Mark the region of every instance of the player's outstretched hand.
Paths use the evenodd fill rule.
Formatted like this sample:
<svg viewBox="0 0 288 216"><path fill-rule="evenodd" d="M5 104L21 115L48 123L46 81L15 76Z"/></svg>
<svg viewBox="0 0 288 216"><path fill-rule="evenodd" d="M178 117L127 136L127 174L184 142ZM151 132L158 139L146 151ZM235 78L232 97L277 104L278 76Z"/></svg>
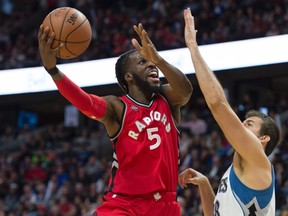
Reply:
<svg viewBox="0 0 288 216"><path fill-rule="evenodd" d="M185 31L184 33L186 46L189 48L189 47L197 45L196 37L197 31L196 29L195 31L195 26L194 17L192 15L190 8L188 8L184 10L185 29Z"/></svg>
<svg viewBox="0 0 288 216"><path fill-rule="evenodd" d="M41 25L38 33L38 37L39 49L40 54L43 64L43 66L49 69L55 67L57 60L56 55L62 45L62 44L56 48L54 50L51 46L55 37L55 33L53 31L50 36L48 35L49 31L49 27L47 27L44 29L43 25Z"/></svg>
<svg viewBox="0 0 288 216"><path fill-rule="evenodd" d="M183 188L185 188L190 184L198 185L198 186L208 181L207 177L202 174L199 172L191 168L189 168L183 171L183 172L179 174L179 178L178 178L180 186Z"/></svg>
<svg viewBox="0 0 288 216"><path fill-rule="evenodd" d="M140 39L142 46L141 46L135 38L132 39L132 43L133 45L138 51L141 55L141 56L147 60L152 62L156 65L160 62L162 58L161 58L156 49L154 45L150 39L147 33L143 27L141 23L137 25L134 25L133 27L135 31L138 35Z"/></svg>

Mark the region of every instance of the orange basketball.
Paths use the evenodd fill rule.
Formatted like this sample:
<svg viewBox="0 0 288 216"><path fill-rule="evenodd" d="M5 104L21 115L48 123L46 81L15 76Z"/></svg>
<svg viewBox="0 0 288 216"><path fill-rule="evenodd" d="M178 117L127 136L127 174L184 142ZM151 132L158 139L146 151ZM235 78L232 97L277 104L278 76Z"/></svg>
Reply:
<svg viewBox="0 0 288 216"><path fill-rule="evenodd" d="M91 41L92 37L92 33L91 26L89 21L83 13L78 10L74 8L68 7L61 7L54 10L47 15L44 20L43 23L44 28L49 25L50 29L49 35L52 31L55 32L55 38L52 45L52 48L56 48L62 43L64 43L57 54L57 58L68 59L73 58L78 56L84 52L88 47Z"/></svg>

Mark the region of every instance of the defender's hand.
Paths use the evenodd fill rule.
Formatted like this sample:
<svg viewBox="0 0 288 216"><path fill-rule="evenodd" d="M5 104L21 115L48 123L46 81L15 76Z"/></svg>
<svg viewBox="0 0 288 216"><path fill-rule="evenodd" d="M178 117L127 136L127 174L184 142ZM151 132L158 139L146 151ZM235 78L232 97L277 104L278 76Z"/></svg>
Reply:
<svg viewBox="0 0 288 216"><path fill-rule="evenodd" d="M190 8L188 8L184 10L185 29L184 36L185 34L185 41L186 45L188 48L192 46L197 46L196 36L197 32L197 30L195 30L195 26L194 17L192 15Z"/></svg>
<svg viewBox="0 0 288 216"><path fill-rule="evenodd" d="M207 181L207 177L202 174L199 172L191 168L189 168L183 171L183 172L179 174L179 178L178 178L180 186L183 188L186 188L188 184L200 185L206 181Z"/></svg>

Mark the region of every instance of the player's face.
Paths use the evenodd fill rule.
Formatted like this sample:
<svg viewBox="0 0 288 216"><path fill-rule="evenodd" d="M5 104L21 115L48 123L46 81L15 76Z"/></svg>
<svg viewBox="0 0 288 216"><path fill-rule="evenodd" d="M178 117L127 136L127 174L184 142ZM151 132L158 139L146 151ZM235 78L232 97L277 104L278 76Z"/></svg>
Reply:
<svg viewBox="0 0 288 216"><path fill-rule="evenodd" d="M130 66L129 71L133 77L133 79L141 91L148 92L159 92L161 88L161 82L159 78L159 72L156 66L151 62L144 59L138 52L134 52L130 57Z"/></svg>
<svg viewBox="0 0 288 216"><path fill-rule="evenodd" d="M262 122L261 118L257 117L253 116L255 117L250 117L244 120L243 122L244 126L248 129L258 137L260 136L260 131Z"/></svg>

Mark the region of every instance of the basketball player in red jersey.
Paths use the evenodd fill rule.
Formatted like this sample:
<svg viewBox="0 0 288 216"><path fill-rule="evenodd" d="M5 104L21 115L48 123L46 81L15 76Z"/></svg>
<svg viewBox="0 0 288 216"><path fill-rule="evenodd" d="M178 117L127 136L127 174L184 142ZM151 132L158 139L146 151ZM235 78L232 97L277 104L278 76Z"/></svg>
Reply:
<svg viewBox="0 0 288 216"><path fill-rule="evenodd" d="M176 192L178 181L178 150L179 132L177 128L180 121L180 108L188 102L192 93L192 85L183 73L163 59L158 53L143 27L139 24L133 28L140 37L141 46L135 38L131 40L135 49L127 52L120 56L116 64L116 76L120 85L126 94L122 97L110 96L101 97L86 93L74 83L56 67L57 60L55 56L61 45L55 49L51 48L55 33L48 37L49 28L40 27L38 38L40 52L44 67L52 77L61 94L89 118L97 120L103 123L114 147L113 159L110 179L107 192L104 196L103 204L96 209L95 215L102 216L114 216L118 215L137 216L175 216L180 215L180 207L176 200ZM162 85L159 79L159 69L163 73L168 83Z"/></svg>

